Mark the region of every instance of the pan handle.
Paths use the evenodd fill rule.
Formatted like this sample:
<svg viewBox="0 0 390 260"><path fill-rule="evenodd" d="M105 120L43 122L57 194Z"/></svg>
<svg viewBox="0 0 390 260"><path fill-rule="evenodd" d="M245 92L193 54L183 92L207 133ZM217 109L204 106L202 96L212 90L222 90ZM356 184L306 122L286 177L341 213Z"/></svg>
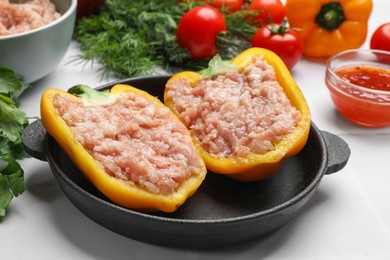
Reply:
<svg viewBox="0 0 390 260"><path fill-rule="evenodd" d="M329 174L334 173L339 171L345 167L349 159L351 153L350 149L348 145L343 139L336 135L325 131L321 131L323 137L324 137L327 148L328 158L328 165L327 170L324 174Z"/></svg>
<svg viewBox="0 0 390 260"><path fill-rule="evenodd" d="M22 141L26 152L31 156L42 161L47 161L46 154L44 146L44 142L46 134L46 131L42 124L41 120L39 119L35 121L26 126L22 134Z"/></svg>

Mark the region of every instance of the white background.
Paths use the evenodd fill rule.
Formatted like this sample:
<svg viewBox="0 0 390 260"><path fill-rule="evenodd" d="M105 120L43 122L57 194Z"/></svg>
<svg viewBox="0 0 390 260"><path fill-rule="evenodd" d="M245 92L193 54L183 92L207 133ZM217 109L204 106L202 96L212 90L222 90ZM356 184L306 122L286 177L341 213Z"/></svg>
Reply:
<svg viewBox="0 0 390 260"><path fill-rule="evenodd" d="M198 251L167 248L136 241L116 234L98 225L79 212L68 200L60 189L51 172L47 163L32 158L23 160L21 164L25 171L26 192L12 201L6 217L0 224L0 259L169 259L362 259L390 259L390 128L374 129L366 129L353 125L338 114L331 101L324 82L325 68L325 61L316 61L302 60L291 72L304 93L312 112L312 119L319 128L338 135L348 143L352 151L349 163L342 171L324 177L316 193L300 215L287 225L270 235L242 245L216 250ZM44 89L51 87L66 89L77 84L85 84L95 87L114 79L102 79L96 71L96 67L86 66L72 62L78 53L77 43L72 42L67 54L59 66L48 76L33 84L33 88L23 93L21 108L31 117L39 116L39 101ZM379 25L390 20L390 0L376 0L369 25L369 33L364 48L368 48L368 41L374 29Z"/></svg>

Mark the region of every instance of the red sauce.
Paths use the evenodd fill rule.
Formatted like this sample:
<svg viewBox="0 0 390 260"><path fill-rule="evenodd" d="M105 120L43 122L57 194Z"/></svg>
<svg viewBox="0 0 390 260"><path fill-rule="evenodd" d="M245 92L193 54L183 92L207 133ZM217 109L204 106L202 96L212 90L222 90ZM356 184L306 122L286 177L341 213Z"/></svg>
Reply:
<svg viewBox="0 0 390 260"><path fill-rule="evenodd" d="M390 70L388 69L374 67L360 66L353 66L351 67L344 68L336 72L337 75L343 79L351 83L359 86L376 90L390 91Z"/></svg>
<svg viewBox="0 0 390 260"><path fill-rule="evenodd" d="M363 88L359 89L336 80L331 77L326 77L326 83L330 91L331 97L339 112L347 119L361 126L368 127L379 127L390 126L390 69L380 68L376 67L358 66L352 66L343 68L336 72L337 75L347 81ZM375 93L371 90L381 90L381 93Z"/></svg>

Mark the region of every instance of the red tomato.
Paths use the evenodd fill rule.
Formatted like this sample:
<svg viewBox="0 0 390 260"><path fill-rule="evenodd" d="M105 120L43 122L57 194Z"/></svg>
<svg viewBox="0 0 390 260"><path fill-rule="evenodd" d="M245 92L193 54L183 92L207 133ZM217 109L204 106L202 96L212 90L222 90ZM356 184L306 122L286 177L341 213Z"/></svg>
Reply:
<svg viewBox="0 0 390 260"><path fill-rule="evenodd" d="M385 23L378 27L374 32L371 38L370 44L370 48L373 49L377 49L381 50L390 51L390 21L389 23Z"/></svg>
<svg viewBox="0 0 390 260"><path fill-rule="evenodd" d="M79 0L77 4L77 18L78 20L84 17L97 13L102 5L104 4L104 0Z"/></svg>
<svg viewBox="0 0 390 260"><path fill-rule="evenodd" d="M229 10L231 12L235 12L241 9L241 8L244 4L245 1L243 0L203 0L202 2L206 3L216 8L220 9L225 8Z"/></svg>
<svg viewBox="0 0 390 260"><path fill-rule="evenodd" d="M283 4L280 0L253 0L251 4L248 6L248 10L259 10L261 11L258 16L254 17L254 22L259 25L263 25L268 24L270 23L269 18L274 23L281 24L284 18L285 18L286 14L285 6Z"/></svg>
<svg viewBox="0 0 390 260"><path fill-rule="evenodd" d="M197 6L185 13L178 25L176 33L176 38L180 46L189 50L192 59L197 60L205 59L213 57L217 53L216 36L221 32L227 30L225 20L221 12L215 8L210 6Z"/></svg>
<svg viewBox="0 0 390 260"><path fill-rule="evenodd" d="M278 25L274 25L275 28L261 27L256 33L253 38L251 43L252 47L259 47L263 48L268 49L276 53L284 62L287 67L291 70L298 62L302 58L303 52L303 44L298 34L294 31L286 29L287 30L279 30L281 27Z"/></svg>

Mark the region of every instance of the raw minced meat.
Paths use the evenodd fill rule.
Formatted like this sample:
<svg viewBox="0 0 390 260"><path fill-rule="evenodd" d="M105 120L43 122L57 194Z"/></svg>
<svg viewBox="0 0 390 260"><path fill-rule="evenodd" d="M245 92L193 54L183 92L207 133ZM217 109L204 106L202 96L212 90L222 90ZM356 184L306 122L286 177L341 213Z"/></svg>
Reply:
<svg viewBox="0 0 390 260"><path fill-rule="evenodd" d="M57 95L54 99L54 104L58 113L72 130L76 138L109 175L137 185L154 193L169 194L177 190L180 184L190 177L193 173L200 172L202 166L200 157L193 145L186 129L180 122L171 118L172 114L167 107L159 108L142 96L130 92L123 93L117 98L115 103L102 106L89 106L85 107L80 99L68 98Z"/></svg>
<svg viewBox="0 0 390 260"><path fill-rule="evenodd" d="M178 112L179 117L203 148L211 154L221 157L227 157L238 156L244 158L248 156L250 152L261 154L274 149L274 144L284 136L293 131L301 118L301 114L291 103L276 79L274 68L261 58L256 58L251 65L240 72L235 68L228 71L225 75L221 75L213 79L204 79L192 87L188 81L180 78L167 84L167 97L173 101L174 109Z"/></svg>
<svg viewBox="0 0 390 260"><path fill-rule="evenodd" d="M51 0L21 0L17 3L11 3L7 0L0 0L0 36L4 36L23 32L38 28L45 25L50 23L56 20L61 16L56 10L54 4L49 1Z"/></svg>

